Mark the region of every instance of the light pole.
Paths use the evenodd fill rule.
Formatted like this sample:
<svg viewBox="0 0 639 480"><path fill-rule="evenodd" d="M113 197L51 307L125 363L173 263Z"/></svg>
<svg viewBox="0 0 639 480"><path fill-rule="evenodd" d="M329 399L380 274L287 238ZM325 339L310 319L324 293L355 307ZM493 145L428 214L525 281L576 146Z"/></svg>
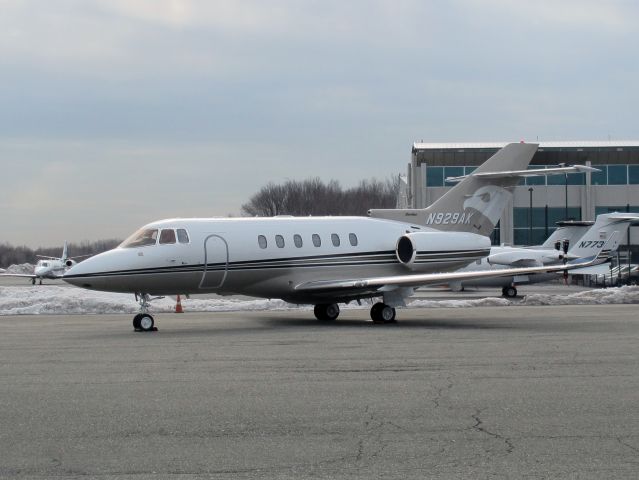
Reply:
<svg viewBox="0 0 639 480"><path fill-rule="evenodd" d="M564 220L568 220L568 173L564 173L565 177L565 215ZM558 165L561 167L565 167L567 163L559 163Z"/></svg>
<svg viewBox="0 0 639 480"><path fill-rule="evenodd" d="M532 222L533 214L532 216L533 200L533 188L529 187L528 191L529 191L530 200L529 205L529 245L532 245Z"/></svg>

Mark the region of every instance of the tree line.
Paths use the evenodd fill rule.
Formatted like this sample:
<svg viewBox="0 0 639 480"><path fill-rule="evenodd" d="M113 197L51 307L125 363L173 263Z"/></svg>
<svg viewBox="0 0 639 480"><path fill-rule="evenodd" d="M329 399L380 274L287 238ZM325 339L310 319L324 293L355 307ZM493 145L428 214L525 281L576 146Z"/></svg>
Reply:
<svg viewBox="0 0 639 480"><path fill-rule="evenodd" d="M34 249L24 246L13 246L3 242L0 246L0 267L5 268L13 264L19 264L28 263L35 264L38 259L38 255L54 257L61 257L63 246L49 247L45 248L41 247ZM116 247L122 241L115 239L109 239L90 242L86 241L79 243L69 243L68 248L68 253L70 257L85 255L92 255L100 253Z"/></svg>
<svg viewBox="0 0 639 480"><path fill-rule="evenodd" d="M272 182L263 187L242 206L242 214L250 216L265 216L286 215L307 216L330 215L334 216L345 215L365 215L370 208L396 208L399 188L399 177L394 176L384 180L370 179L361 181L357 186L345 189L335 180L331 180L326 183L317 177L300 181L290 180L277 184Z"/></svg>

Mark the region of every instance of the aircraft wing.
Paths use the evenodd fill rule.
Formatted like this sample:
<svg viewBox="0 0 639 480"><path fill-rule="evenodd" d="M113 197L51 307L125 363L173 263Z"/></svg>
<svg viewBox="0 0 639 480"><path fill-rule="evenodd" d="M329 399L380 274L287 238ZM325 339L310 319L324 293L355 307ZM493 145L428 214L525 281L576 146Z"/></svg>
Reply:
<svg viewBox="0 0 639 480"><path fill-rule="evenodd" d="M597 253L593 256L571 261L566 264L519 268L513 268L486 270L419 274L412 274L330 281L332 280L322 280L303 283L295 287L296 291L320 295L351 296L389 292L401 288L415 288L430 285L438 285L458 281L464 281L495 277L526 275L541 273L554 273L574 270L601 264L609 259L605 249L607 245L614 241L618 232L613 232L605 243L600 246Z"/></svg>
<svg viewBox="0 0 639 480"><path fill-rule="evenodd" d="M348 296L348 294L384 292L406 287L414 288L423 286L443 284L451 282L494 277L510 276L560 272L591 266L599 259L595 257L586 261L564 265L523 268L513 268L497 270L485 270L465 272L432 273L424 274L413 274L330 281L332 280L324 280L308 282L295 286L296 291L314 294L330 293Z"/></svg>
<svg viewBox="0 0 639 480"><path fill-rule="evenodd" d="M36 278L36 275L32 274L21 274L5 273L1 273L0 276L3 277L15 277L32 278Z"/></svg>
<svg viewBox="0 0 639 480"><path fill-rule="evenodd" d="M572 274L581 275L610 274L610 267L608 263L605 264L601 264L593 266L576 269L571 272Z"/></svg>

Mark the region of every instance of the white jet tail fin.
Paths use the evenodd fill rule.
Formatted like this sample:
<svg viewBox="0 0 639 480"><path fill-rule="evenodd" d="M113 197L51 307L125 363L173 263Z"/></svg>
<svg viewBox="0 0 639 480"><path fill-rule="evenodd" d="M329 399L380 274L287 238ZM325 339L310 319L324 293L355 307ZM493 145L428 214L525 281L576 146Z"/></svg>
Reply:
<svg viewBox="0 0 639 480"><path fill-rule="evenodd" d="M68 259L68 250L67 241L65 240L62 254L61 259L63 263Z"/></svg>
<svg viewBox="0 0 639 480"><path fill-rule="evenodd" d="M567 241L569 245L574 245L586 232L592 226L593 222L575 222L577 225L569 225L561 226L554 231L543 243L540 247L546 249L552 249L556 248L556 242L562 242Z"/></svg>
<svg viewBox="0 0 639 480"><path fill-rule="evenodd" d="M521 176L507 174L509 172L525 170L537 149L538 144L512 143L507 145L481 165L471 175L447 180L460 182L426 209L404 209L400 210L374 209L369 211L370 217L383 218L432 227L439 230L470 232L483 235L490 235L512 196L511 189L519 183ZM498 176L483 177L482 174L497 174Z"/></svg>
<svg viewBox="0 0 639 480"><path fill-rule="evenodd" d="M611 213L598 215L595 222L592 227L567 251L569 258L587 258L597 254L605 244L605 249L602 254L609 254L617 250L631 223L639 221L639 214L627 213ZM611 239L615 233L613 241Z"/></svg>
<svg viewBox="0 0 639 480"><path fill-rule="evenodd" d="M368 212L371 217L383 218L431 227L438 230L469 232L487 236L491 234L512 196L512 191L522 178L535 176L562 175L567 173L600 171L595 168L577 165L539 169L526 169L537 150L538 144L510 143L500 150L470 174L463 176L446 178L447 182L460 182L430 206L424 209L415 209L389 210L373 209Z"/></svg>

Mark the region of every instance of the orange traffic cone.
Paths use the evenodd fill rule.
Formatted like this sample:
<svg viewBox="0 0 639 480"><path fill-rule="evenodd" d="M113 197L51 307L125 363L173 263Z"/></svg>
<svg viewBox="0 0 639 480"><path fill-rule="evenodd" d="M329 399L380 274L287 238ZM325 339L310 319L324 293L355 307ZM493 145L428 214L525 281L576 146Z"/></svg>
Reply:
<svg viewBox="0 0 639 480"><path fill-rule="evenodd" d="M178 293L177 298L177 302L175 308L175 313L183 313L183 308L182 308L180 295Z"/></svg>

